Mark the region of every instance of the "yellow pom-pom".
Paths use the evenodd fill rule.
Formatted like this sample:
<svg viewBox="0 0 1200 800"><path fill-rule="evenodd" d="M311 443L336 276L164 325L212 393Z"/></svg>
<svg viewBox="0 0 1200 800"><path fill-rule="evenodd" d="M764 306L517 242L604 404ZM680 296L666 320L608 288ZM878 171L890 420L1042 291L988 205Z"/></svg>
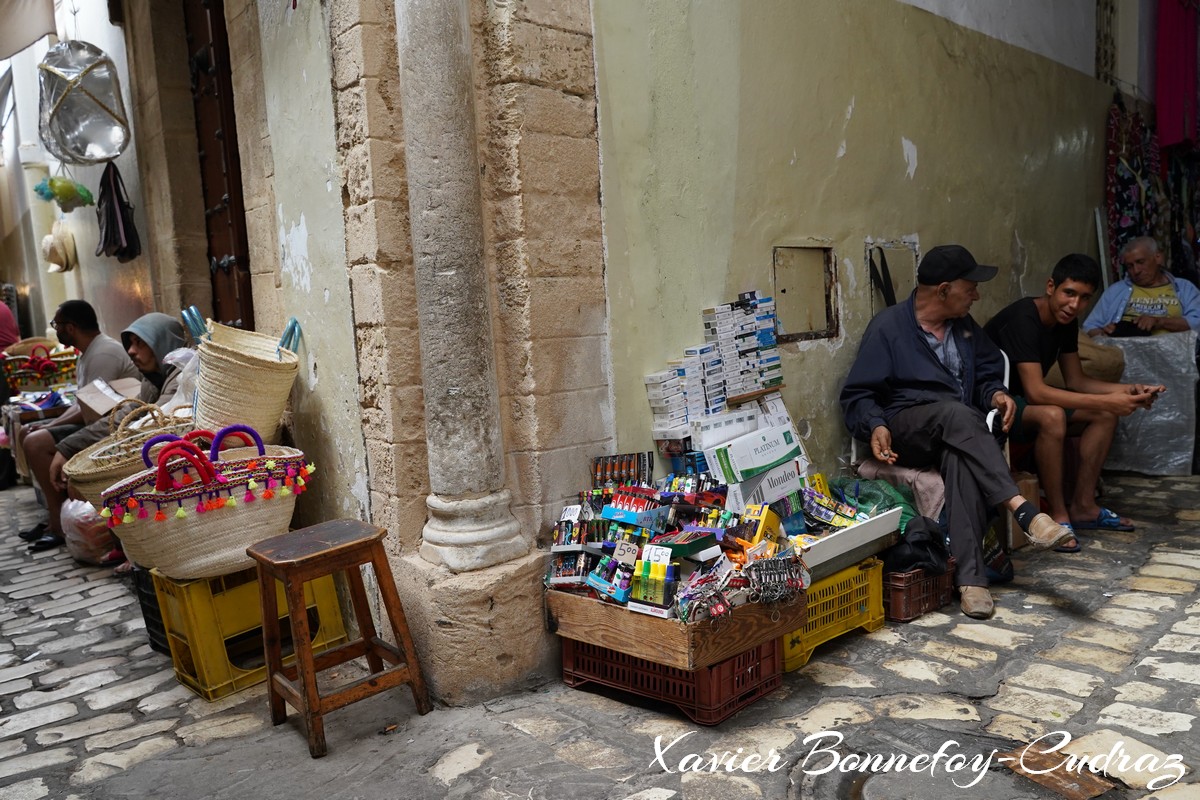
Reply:
<svg viewBox="0 0 1200 800"><path fill-rule="evenodd" d="M175 518L182 519L187 517L186 511L181 507L175 512Z"/></svg>
<svg viewBox="0 0 1200 800"><path fill-rule="evenodd" d="M267 469L271 470L275 469L276 463L274 460L267 460L265 463Z"/></svg>
<svg viewBox="0 0 1200 800"><path fill-rule="evenodd" d="M297 485L301 486L302 487L306 485L306 481L302 478L298 478L297 481Z"/></svg>
<svg viewBox="0 0 1200 800"><path fill-rule="evenodd" d="M254 491L258 489L259 485L254 479L250 479L248 483L248 488L250 491Z"/></svg>
<svg viewBox="0 0 1200 800"><path fill-rule="evenodd" d="M122 523L127 524L131 523L135 520L132 514L127 512L122 518Z"/></svg>
<svg viewBox="0 0 1200 800"><path fill-rule="evenodd" d="M316 468L315 464L310 461L307 465L308 474L310 475L315 474Z"/></svg>
<svg viewBox="0 0 1200 800"><path fill-rule="evenodd" d="M279 496L287 496L292 493L290 488L285 486L280 489Z"/></svg>
<svg viewBox="0 0 1200 800"><path fill-rule="evenodd" d="M106 519L112 516L111 510L106 506L101 510L100 515L101 517Z"/></svg>
<svg viewBox="0 0 1200 800"><path fill-rule="evenodd" d="M236 500L231 496L225 500L225 505L228 507L232 507L236 506Z"/></svg>

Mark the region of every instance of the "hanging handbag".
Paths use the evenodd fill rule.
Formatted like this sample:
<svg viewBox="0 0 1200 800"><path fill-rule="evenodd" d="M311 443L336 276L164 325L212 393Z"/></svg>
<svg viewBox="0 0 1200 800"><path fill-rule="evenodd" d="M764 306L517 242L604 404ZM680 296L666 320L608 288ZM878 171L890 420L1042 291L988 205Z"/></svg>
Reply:
<svg viewBox="0 0 1200 800"><path fill-rule="evenodd" d="M141 255L141 244L134 222L133 207L130 203L119 171L113 162L109 162L104 170L98 194L97 211L100 235L96 255L115 256L120 263L126 263Z"/></svg>

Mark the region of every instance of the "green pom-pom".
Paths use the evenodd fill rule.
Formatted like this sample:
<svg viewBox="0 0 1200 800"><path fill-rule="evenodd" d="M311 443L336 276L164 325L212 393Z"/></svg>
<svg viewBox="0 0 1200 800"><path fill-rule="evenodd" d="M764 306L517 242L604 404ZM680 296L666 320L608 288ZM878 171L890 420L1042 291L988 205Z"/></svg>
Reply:
<svg viewBox="0 0 1200 800"><path fill-rule="evenodd" d="M231 495L226 501L225 505L228 507L232 507L236 506L236 501Z"/></svg>
<svg viewBox="0 0 1200 800"><path fill-rule="evenodd" d="M101 510L100 515L101 517L106 519L112 516L111 510L106 506Z"/></svg>
<svg viewBox="0 0 1200 800"><path fill-rule="evenodd" d="M280 496L286 496L292 493L290 488L285 486L280 489Z"/></svg>
<svg viewBox="0 0 1200 800"><path fill-rule="evenodd" d="M187 517L186 511L181 507L175 512L175 518L182 519Z"/></svg>
<svg viewBox="0 0 1200 800"><path fill-rule="evenodd" d="M310 476L315 474L316 468L314 463L310 462L306 465L309 475Z"/></svg>
<svg viewBox="0 0 1200 800"><path fill-rule="evenodd" d="M248 483L248 489L251 491L257 490L259 488L259 484L253 479L250 479Z"/></svg>
<svg viewBox="0 0 1200 800"><path fill-rule="evenodd" d="M265 462L266 468L271 470L275 469L276 463L274 460L268 460Z"/></svg>
<svg viewBox="0 0 1200 800"><path fill-rule="evenodd" d="M302 487L306 485L306 482L304 478L297 478L297 485L298 485Z"/></svg>
<svg viewBox="0 0 1200 800"><path fill-rule="evenodd" d="M127 524L132 523L134 520L133 514L126 512L122 518L122 523Z"/></svg>

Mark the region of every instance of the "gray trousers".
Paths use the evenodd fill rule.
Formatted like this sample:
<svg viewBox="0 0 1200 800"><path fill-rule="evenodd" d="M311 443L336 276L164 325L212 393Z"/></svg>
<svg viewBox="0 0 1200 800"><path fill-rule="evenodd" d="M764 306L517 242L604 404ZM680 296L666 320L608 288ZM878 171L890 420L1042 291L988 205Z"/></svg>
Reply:
<svg viewBox="0 0 1200 800"><path fill-rule="evenodd" d="M889 423L893 449L898 455L898 464L917 469L936 465L945 484L945 504L951 553L957 561L956 584L960 586L988 586L981 543L986 530L988 510L1019 494L1000 446L987 428L983 413L960 402L947 401L916 406L898 412Z"/></svg>

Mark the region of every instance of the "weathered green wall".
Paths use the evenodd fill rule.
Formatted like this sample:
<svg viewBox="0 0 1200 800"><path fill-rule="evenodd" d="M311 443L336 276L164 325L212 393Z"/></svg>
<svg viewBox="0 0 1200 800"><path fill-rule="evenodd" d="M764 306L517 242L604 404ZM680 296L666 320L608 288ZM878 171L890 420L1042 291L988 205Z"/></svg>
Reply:
<svg viewBox="0 0 1200 800"><path fill-rule="evenodd" d="M274 191L281 274L278 296L284 316L296 315L303 329L300 372L293 394L294 434L297 444L318 464L319 474L298 504L297 525L341 517L366 518L369 498L365 468L365 453L358 406L358 373L346 256L333 112L328 26L323 4L301 3L294 12L288 3L258 3L267 122L274 165Z"/></svg>
<svg viewBox="0 0 1200 800"><path fill-rule="evenodd" d="M834 471L847 442L836 397L873 307L863 252L865 239L918 238L922 252L940 243L959 242L1002 270L974 311L981 321L1023 292L1037 292L1054 260L1069 251L1095 252L1092 208L1102 203L1103 125L1111 90L1081 73L892 0L758 0L754 2L601 0L594 2L606 260L618 452L650 447L650 415L641 378L702 339L700 310L749 289L772 290L772 246L828 239L837 257L841 333L837 338L784 346L785 398L793 414L812 423L807 445L817 467Z"/></svg>

